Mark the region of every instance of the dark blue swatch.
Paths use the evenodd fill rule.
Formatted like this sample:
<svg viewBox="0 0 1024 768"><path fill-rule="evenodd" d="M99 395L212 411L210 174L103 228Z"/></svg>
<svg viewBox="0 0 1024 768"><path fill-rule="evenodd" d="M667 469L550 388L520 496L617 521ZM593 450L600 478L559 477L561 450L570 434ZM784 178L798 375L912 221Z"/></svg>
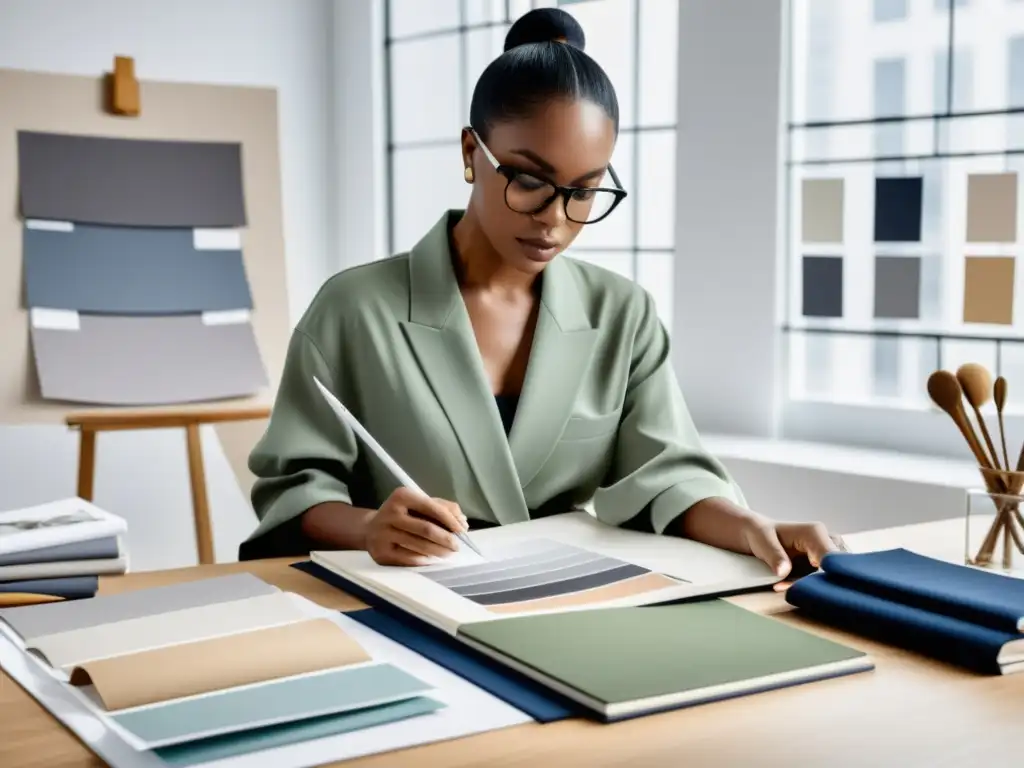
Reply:
<svg viewBox="0 0 1024 768"><path fill-rule="evenodd" d="M807 317L829 317L838 318L843 316L843 261L841 257L829 256L804 256L803 261L802 284L802 297L803 301L802 314Z"/></svg>
<svg viewBox="0 0 1024 768"><path fill-rule="evenodd" d="M930 558L904 549L859 554L832 553L823 558L822 567L832 581L886 599L1006 632L1017 632L1024 621L1024 580L1000 574Z"/></svg>
<svg viewBox="0 0 1024 768"><path fill-rule="evenodd" d="M874 242L917 242L921 241L923 178L919 177L878 177L875 186L875 209Z"/></svg>
<svg viewBox="0 0 1024 768"><path fill-rule="evenodd" d="M465 679L542 723L553 722L569 718L590 716L584 708L526 676L512 670L416 617L396 607L346 579L310 561L304 561L291 566L342 590L374 607L345 613L351 618L408 648Z"/></svg>
<svg viewBox="0 0 1024 768"><path fill-rule="evenodd" d="M840 583L823 571L806 577L789 588L786 593L786 601L824 623L892 645L910 650L984 674L1001 674L998 654L1006 643L1022 639L1021 633L1007 633L863 592Z"/></svg>

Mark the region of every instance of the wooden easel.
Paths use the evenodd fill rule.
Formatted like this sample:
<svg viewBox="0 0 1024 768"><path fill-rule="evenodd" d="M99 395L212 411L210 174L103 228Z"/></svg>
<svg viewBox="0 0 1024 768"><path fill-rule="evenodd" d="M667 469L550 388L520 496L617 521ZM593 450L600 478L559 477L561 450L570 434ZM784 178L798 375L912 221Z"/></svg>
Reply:
<svg viewBox="0 0 1024 768"><path fill-rule="evenodd" d="M77 489L78 496L86 500L93 500L97 433L113 431L185 428L187 453L198 560L200 564L214 564L213 540L199 427L206 424L256 420L269 418L271 408L266 405L243 405L239 406L196 406L169 408L92 410L68 414L65 419L66 425L80 432Z"/></svg>

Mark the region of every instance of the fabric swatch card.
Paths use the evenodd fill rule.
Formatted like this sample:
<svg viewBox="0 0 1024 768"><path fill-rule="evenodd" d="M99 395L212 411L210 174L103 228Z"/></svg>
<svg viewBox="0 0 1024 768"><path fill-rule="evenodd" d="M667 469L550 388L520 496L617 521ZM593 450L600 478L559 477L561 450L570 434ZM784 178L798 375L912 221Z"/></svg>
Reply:
<svg viewBox="0 0 1024 768"><path fill-rule="evenodd" d="M241 146L237 143L150 140L18 131L18 172L21 213L25 219L42 219L112 225L174 227L237 227L246 225L242 172Z"/></svg>
<svg viewBox="0 0 1024 768"><path fill-rule="evenodd" d="M917 319L920 315L921 270L921 258L914 256L877 256L875 262L874 318L883 319Z"/></svg>
<svg viewBox="0 0 1024 768"><path fill-rule="evenodd" d="M1017 174L1012 172L998 173L969 174L967 186L967 207L966 240L971 243L1014 243L1017 238Z"/></svg>
<svg viewBox="0 0 1024 768"><path fill-rule="evenodd" d="M802 266L802 283L803 315L807 317L843 317L843 258L835 256L804 256Z"/></svg>
<svg viewBox="0 0 1024 768"><path fill-rule="evenodd" d="M874 231L874 242L919 242L921 238L921 230L923 179L919 177L878 177L875 184Z"/></svg>
<svg viewBox="0 0 1024 768"><path fill-rule="evenodd" d="M965 263L963 322L1008 325L1013 324L1015 261L1013 257L966 256Z"/></svg>
<svg viewBox="0 0 1024 768"><path fill-rule="evenodd" d="M40 227L38 222L29 221L23 231L24 276L28 306L73 310L92 313L158 315L252 308L253 304L241 252L238 248L209 250L196 248L204 242L187 228L119 227L67 223L66 227Z"/></svg>
<svg viewBox="0 0 1024 768"><path fill-rule="evenodd" d="M116 711L262 682L368 662L370 658L364 649L354 641L334 622L326 618L312 618L305 621L191 642L184 642L129 654L87 661L74 668L70 676L71 684L81 686L91 685L105 710Z"/></svg>
<svg viewBox="0 0 1024 768"><path fill-rule="evenodd" d="M73 668L93 660L136 654L179 643L188 643L305 621L311 618L308 610L289 593L278 591L259 596L166 612L36 637L27 643L27 647L43 658L53 667L70 673Z"/></svg>
<svg viewBox="0 0 1024 768"><path fill-rule="evenodd" d="M268 682L264 684L218 691L205 695L112 714L113 721L148 747L153 748L331 714L362 709L420 696L430 692L431 686L392 664L370 664Z"/></svg>
<svg viewBox="0 0 1024 768"><path fill-rule="evenodd" d="M256 395L268 385L268 379L248 314L212 313L159 316L97 315L31 310L31 339L43 399L114 406L141 406L198 402Z"/></svg>
<svg viewBox="0 0 1024 768"><path fill-rule="evenodd" d="M44 636L189 608L221 603L280 592L277 588L248 573L242 573L133 592L98 596L92 599L65 603L24 606L0 610L0 620L4 621L27 643Z"/></svg>
<svg viewBox="0 0 1024 768"><path fill-rule="evenodd" d="M807 243L842 243L844 236L844 179L822 179L812 178L803 180L801 198L802 206L802 242Z"/></svg>
<svg viewBox="0 0 1024 768"><path fill-rule="evenodd" d="M433 713L446 706L434 698L423 696L370 707L230 733L158 748L154 751L164 762L172 766L187 766L244 755L362 730Z"/></svg>

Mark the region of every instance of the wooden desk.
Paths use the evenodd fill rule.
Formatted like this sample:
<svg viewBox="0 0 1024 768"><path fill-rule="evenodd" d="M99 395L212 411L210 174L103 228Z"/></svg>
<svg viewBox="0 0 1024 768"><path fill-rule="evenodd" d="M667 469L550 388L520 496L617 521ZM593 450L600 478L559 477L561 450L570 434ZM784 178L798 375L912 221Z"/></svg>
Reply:
<svg viewBox="0 0 1024 768"><path fill-rule="evenodd" d="M1024 676L984 677L812 623L790 610L780 595L763 593L735 598L735 602L869 652L877 662L875 671L608 725L575 720L545 726L531 724L348 762L349 766L524 766L542 768L549 766L770 766L889 766L935 768L984 765L988 768L1021 766L1024 722ZM0 677L0 765L5 768L97 766L102 764L9 679ZM349 611L363 604L278 561L205 566L103 579L102 592L111 593L247 570L284 589L298 592L325 606ZM912 526L846 537L853 551L902 546L936 556L957 558L964 527L960 520Z"/></svg>

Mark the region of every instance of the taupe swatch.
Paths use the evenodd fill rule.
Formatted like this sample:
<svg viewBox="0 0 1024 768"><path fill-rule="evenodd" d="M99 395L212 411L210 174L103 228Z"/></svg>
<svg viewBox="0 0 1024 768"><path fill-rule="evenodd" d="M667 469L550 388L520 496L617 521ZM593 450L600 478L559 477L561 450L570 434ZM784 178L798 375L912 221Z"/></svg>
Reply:
<svg viewBox="0 0 1024 768"><path fill-rule="evenodd" d="M106 710L114 711L350 665L371 660L366 651L330 619L321 618L271 628L84 663L71 671L70 682L74 685L93 685Z"/></svg>
<svg viewBox="0 0 1024 768"><path fill-rule="evenodd" d="M80 315L78 330L32 326L31 335L42 395L47 399L90 404L134 406L200 402L259 394L269 384L250 322L207 324L199 314L161 317Z"/></svg>
<svg viewBox="0 0 1024 768"><path fill-rule="evenodd" d="M488 612L516 614L533 611L541 611L590 606L596 606L603 602L618 600L677 586L680 583L661 574L649 573L644 575L598 588L562 595L518 602L487 606Z"/></svg>
<svg viewBox="0 0 1024 768"><path fill-rule="evenodd" d="M844 238L844 179L822 179L803 179L801 196L802 206L802 242L807 243L842 243Z"/></svg>
<svg viewBox="0 0 1024 768"><path fill-rule="evenodd" d="M963 322L1008 325L1013 324L1013 310L1015 262L1014 257L990 257L968 256L965 261L964 301Z"/></svg>
<svg viewBox="0 0 1024 768"><path fill-rule="evenodd" d="M1017 240L1017 174L1012 172L1002 173L970 174L968 177L966 239L970 243L1011 243Z"/></svg>
<svg viewBox="0 0 1024 768"><path fill-rule="evenodd" d="M18 131L18 153L21 211L24 217L114 225L176 227L242 227L246 222L242 180L241 145L236 142L212 142L132 139L104 136Z"/></svg>
<svg viewBox="0 0 1024 768"><path fill-rule="evenodd" d="M193 642L307 620L311 616L289 593L275 592L256 597L173 611L39 637L28 644L28 648L38 653L53 667L65 670L89 661L143 652L180 643Z"/></svg>

